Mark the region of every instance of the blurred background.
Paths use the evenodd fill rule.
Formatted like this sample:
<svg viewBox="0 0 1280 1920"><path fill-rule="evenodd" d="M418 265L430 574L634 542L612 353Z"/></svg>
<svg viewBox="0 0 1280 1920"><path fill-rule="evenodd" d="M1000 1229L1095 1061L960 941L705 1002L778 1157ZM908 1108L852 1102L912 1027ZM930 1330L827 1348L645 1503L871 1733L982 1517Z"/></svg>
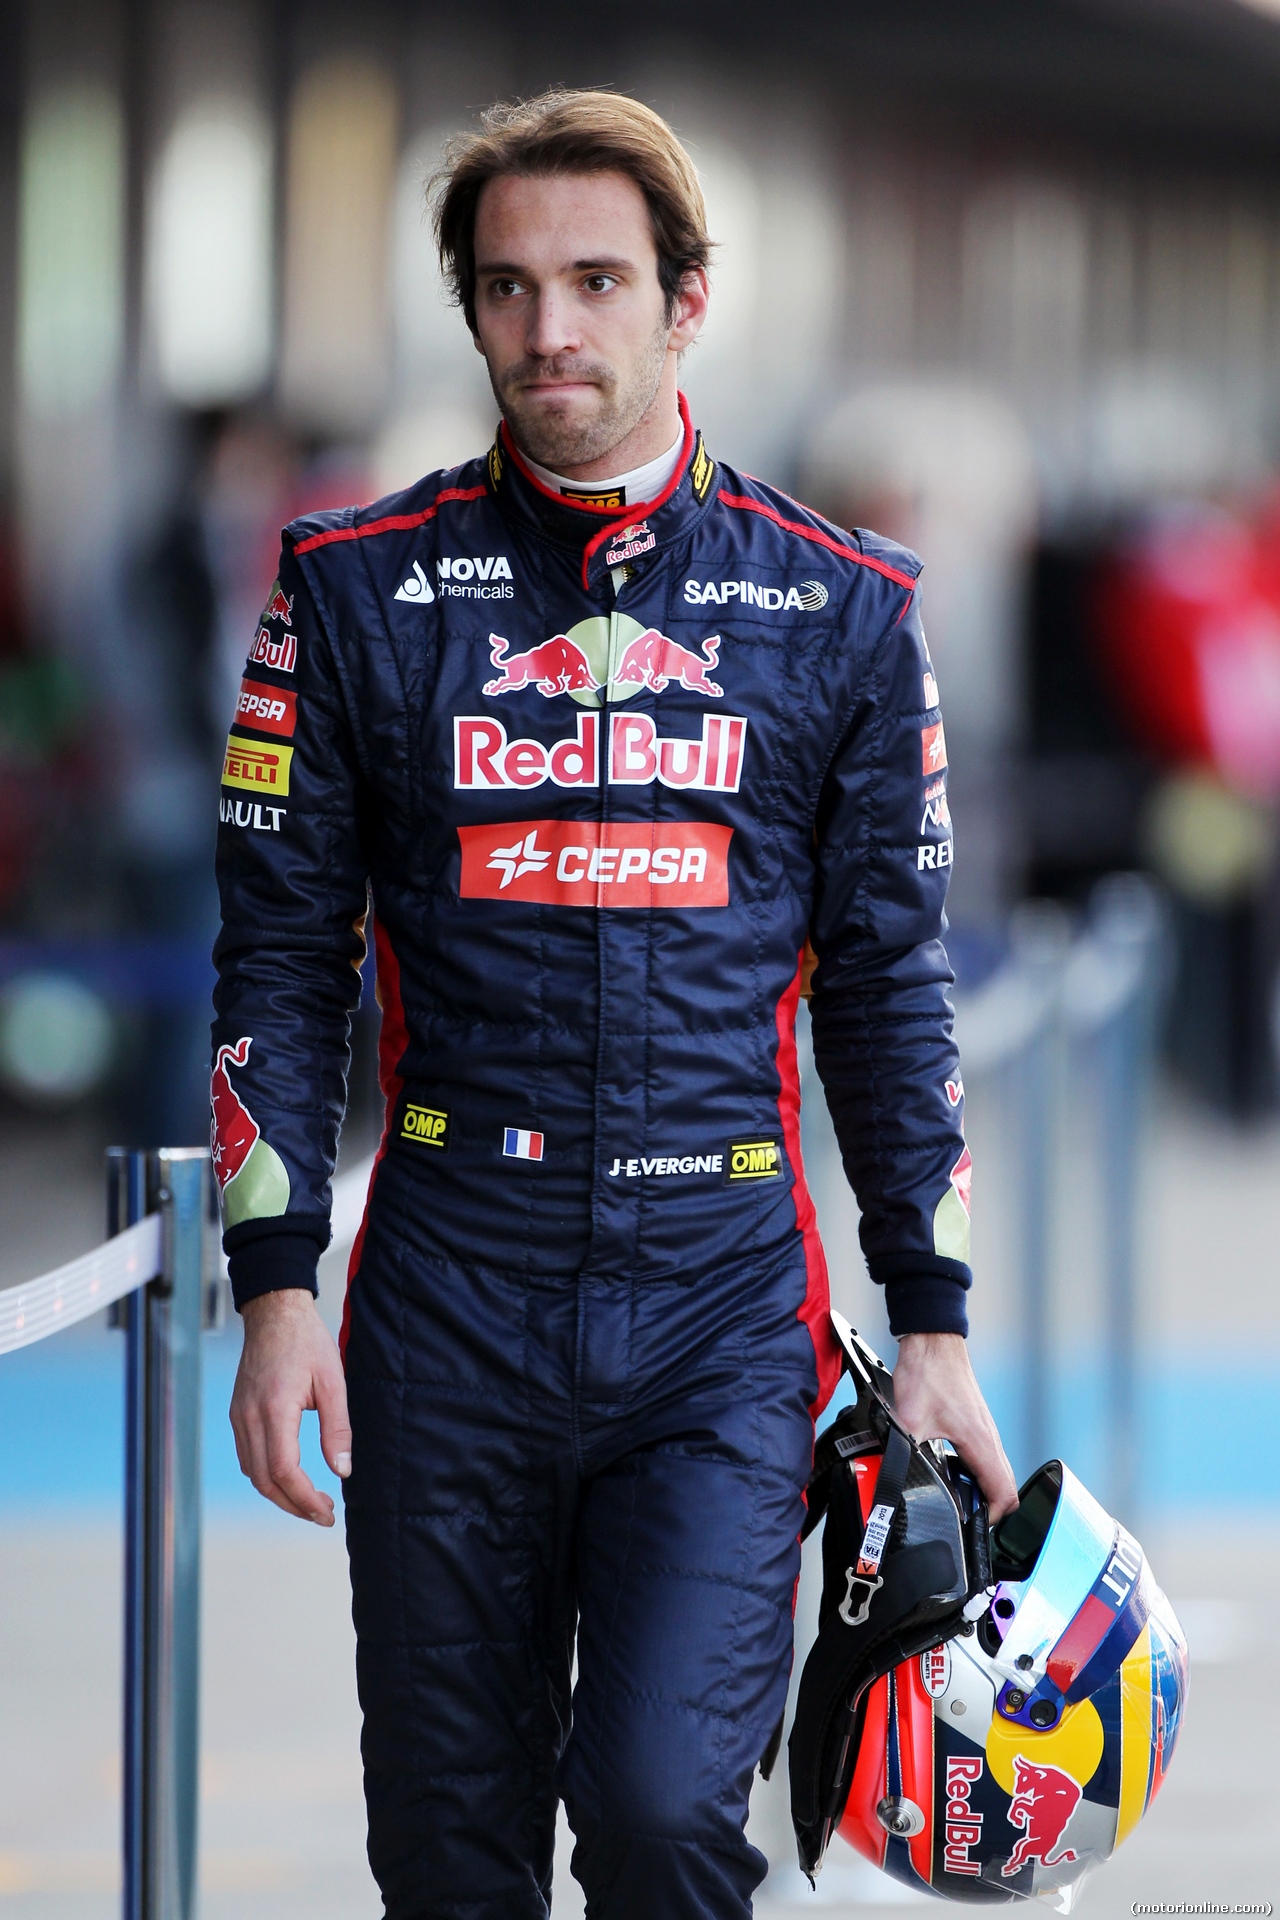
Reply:
<svg viewBox="0 0 1280 1920"><path fill-rule="evenodd" d="M1059 1449L1145 1539L1190 1625L1203 1703L1165 1800L1089 1903L1119 1914L1134 1897L1271 1898L1249 1784L1225 1760L1248 1752L1253 1676L1280 1557L1280 1070L1280 0L816 0L791 14L747 0L658 0L623 17L565 5L300 4L277 0L7 0L0 15L0 1284L26 1279L101 1237L102 1147L205 1140L213 850L221 744L283 523L300 510L368 500L484 449L496 420L481 361L440 290L422 200L443 140L489 103L557 83L619 85L668 114L700 168L718 247L712 317L684 379L710 448L848 524L872 524L923 554L925 616L946 715L958 850L950 903L974 1180L974 1356L1020 1473ZM0 1362L0 1627L10 1648L0 1802L0 1910L88 1920L113 1910L118 1686L119 1338L95 1325ZM206 1914L374 1914L363 1866L342 1550L260 1508L238 1479L224 1415L240 1337L234 1327L206 1343ZM806 1147L839 1302L892 1358L819 1096L806 1104ZM343 1165L358 1165L378 1127L371 990L358 1024ZM774 1868L760 1912L790 1912L785 1815L772 1788L757 1818ZM826 1904L886 1898L848 1863ZM1235 1834L1228 1877L1214 1844L1229 1794ZM338 1313L342 1249L326 1261L325 1310Z"/></svg>

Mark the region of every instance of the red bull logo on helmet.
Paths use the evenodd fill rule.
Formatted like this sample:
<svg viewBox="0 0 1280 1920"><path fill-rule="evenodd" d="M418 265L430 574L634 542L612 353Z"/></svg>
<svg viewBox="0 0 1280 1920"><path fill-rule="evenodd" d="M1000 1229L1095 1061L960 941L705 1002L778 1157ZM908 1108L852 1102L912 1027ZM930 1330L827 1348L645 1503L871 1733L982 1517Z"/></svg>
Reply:
<svg viewBox="0 0 1280 1920"><path fill-rule="evenodd" d="M588 908L704 908L728 905L728 850L734 829L719 824L695 822L602 822L590 820L528 820L458 828L461 853L460 898Z"/></svg>
<svg viewBox="0 0 1280 1920"><path fill-rule="evenodd" d="M946 1765L945 1795L945 1821L943 1831L943 1871L950 1874L977 1876L981 1873L981 1861L971 1858L971 1850L981 1845L983 1815L972 1806L971 1791L984 1772L984 1760L975 1756L949 1756Z"/></svg>
<svg viewBox="0 0 1280 1920"><path fill-rule="evenodd" d="M1010 1877L1032 1861L1048 1867L1076 1861L1075 1851L1061 1848L1062 1837L1082 1797L1082 1788L1074 1778L1055 1766L1033 1764L1020 1753L1014 1757L1015 1784L1007 1816L1011 1824L1022 1829L1022 1834L1001 1870L1003 1877Z"/></svg>

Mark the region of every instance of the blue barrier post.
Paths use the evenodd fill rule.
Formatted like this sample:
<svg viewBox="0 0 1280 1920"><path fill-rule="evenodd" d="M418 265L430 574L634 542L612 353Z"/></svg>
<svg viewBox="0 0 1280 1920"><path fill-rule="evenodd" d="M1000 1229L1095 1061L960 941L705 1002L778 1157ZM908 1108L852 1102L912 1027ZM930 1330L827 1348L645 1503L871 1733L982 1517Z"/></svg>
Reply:
<svg viewBox="0 0 1280 1920"><path fill-rule="evenodd" d="M162 1275L123 1300L118 1318L126 1333L125 1562L123 1786L123 1920L193 1920L196 1899L197 1855L200 1524L200 1335L210 1312L210 1160L206 1150L168 1149L147 1153L112 1148L108 1155L108 1229L113 1234L152 1211L163 1214Z"/></svg>

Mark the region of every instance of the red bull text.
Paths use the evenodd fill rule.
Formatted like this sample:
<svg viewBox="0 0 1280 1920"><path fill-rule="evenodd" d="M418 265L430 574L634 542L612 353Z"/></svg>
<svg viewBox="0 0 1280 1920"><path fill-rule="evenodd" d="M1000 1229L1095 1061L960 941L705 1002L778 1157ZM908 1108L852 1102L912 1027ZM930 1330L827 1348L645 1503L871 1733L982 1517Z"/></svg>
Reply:
<svg viewBox="0 0 1280 1920"><path fill-rule="evenodd" d="M290 631L275 638L264 625L259 630L250 649L249 661L281 672L292 673L296 664L297 648L297 637Z"/></svg>
<svg viewBox="0 0 1280 1920"><path fill-rule="evenodd" d="M649 785L656 781L670 788L725 792L739 792L748 724L744 717L718 714L704 715L701 738L661 737L651 716L627 713L610 715L608 782L612 785ZM456 716L454 722L454 787L465 789L536 787L548 781L563 787L597 787L600 783L600 716L594 712L580 713L574 734L547 744L531 738L509 739L504 724L488 716Z"/></svg>
<svg viewBox="0 0 1280 1920"><path fill-rule="evenodd" d="M981 1873L980 1861L970 1858L970 1850L981 1845L983 1816L972 1807L970 1797L972 1788L982 1776L984 1763L980 1757L948 1756L946 1766L946 1794L943 1860L943 1869L946 1873L977 1876Z"/></svg>

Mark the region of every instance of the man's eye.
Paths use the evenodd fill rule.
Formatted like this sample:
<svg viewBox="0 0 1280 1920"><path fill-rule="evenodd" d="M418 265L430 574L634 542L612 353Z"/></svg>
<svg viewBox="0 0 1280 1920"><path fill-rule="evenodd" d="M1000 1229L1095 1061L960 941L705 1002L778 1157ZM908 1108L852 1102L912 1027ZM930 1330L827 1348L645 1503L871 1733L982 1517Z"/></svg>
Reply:
<svg viewBox="0 0 1280 1920"><path fill-rule="evenodd" d="M522 291L521 284L511 279L503 279L491 283L491 291L497 298L510 298Z"/></svg>
<svg viewBox="0 0 1280 1920"><path fill-rule="evenodd" d="M588 276L583 283L587 291L594 293L601 293L609 291L617 284L615 278L607 274L601 273Z"/></svg>

